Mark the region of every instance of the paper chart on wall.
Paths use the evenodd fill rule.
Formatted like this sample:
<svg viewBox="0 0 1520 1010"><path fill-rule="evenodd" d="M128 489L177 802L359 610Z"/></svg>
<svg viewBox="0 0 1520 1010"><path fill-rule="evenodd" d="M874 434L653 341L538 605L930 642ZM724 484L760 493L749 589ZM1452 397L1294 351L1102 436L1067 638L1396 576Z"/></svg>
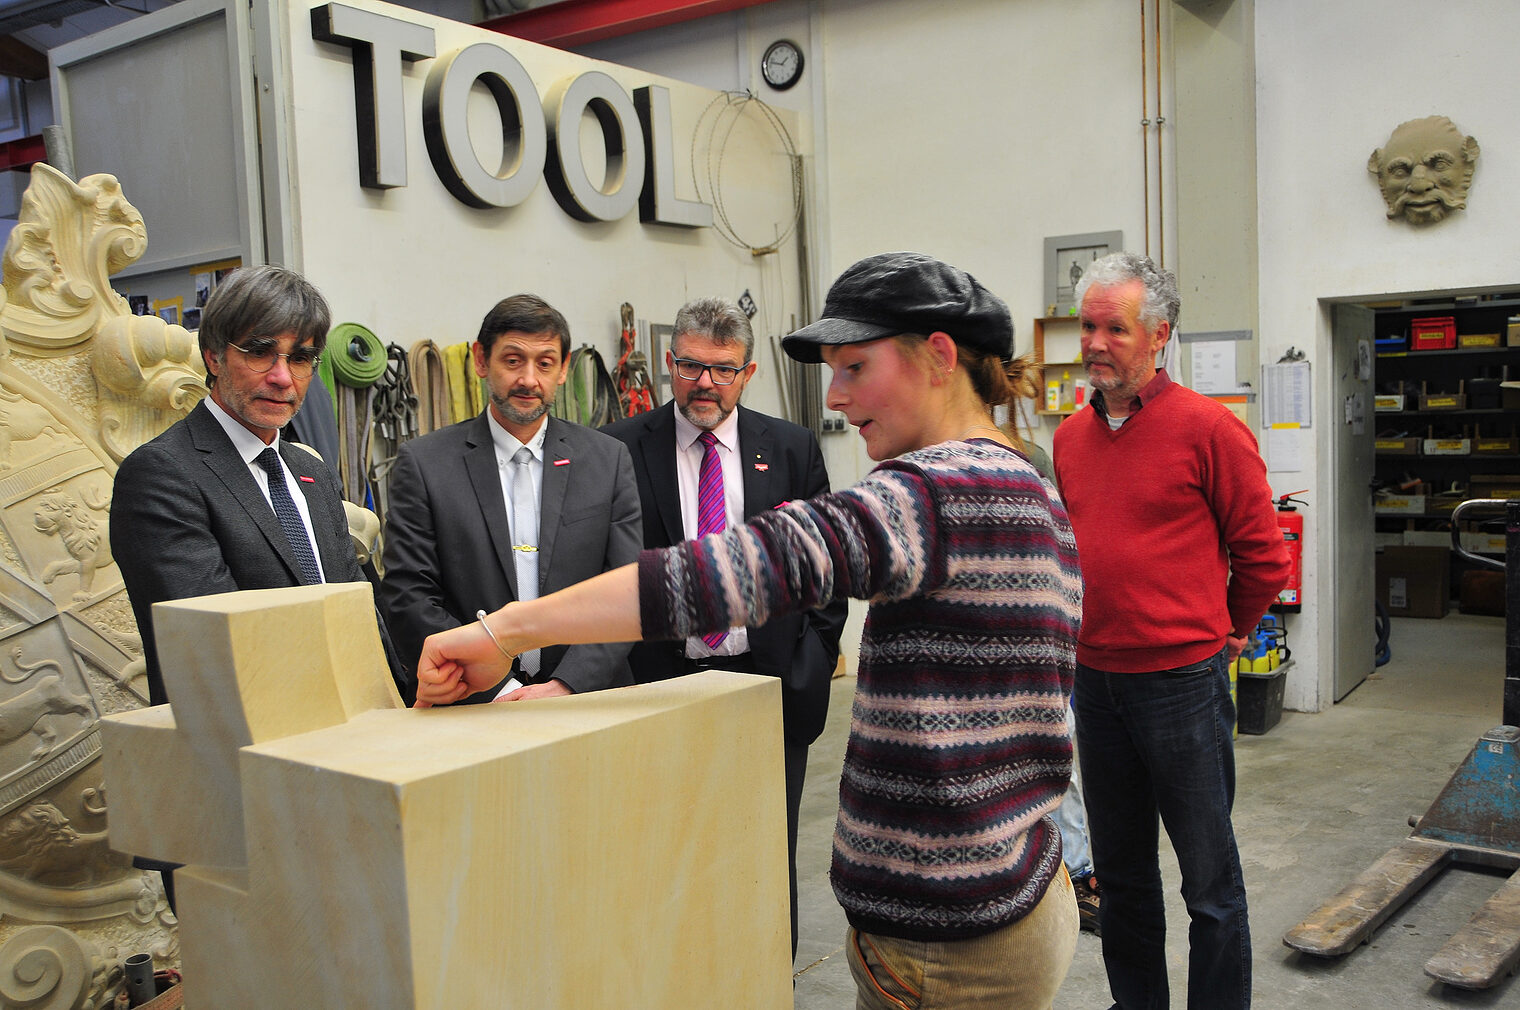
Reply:
<svg viewBox="0 0 1520 1010"><path fill-rule="evenodd" d="M1312 399L1310 362L1300 361L1267 365L1263 365L1262 425L1269 430L1287 422L1305 429L1312 427L1311 405Z"/></svg>

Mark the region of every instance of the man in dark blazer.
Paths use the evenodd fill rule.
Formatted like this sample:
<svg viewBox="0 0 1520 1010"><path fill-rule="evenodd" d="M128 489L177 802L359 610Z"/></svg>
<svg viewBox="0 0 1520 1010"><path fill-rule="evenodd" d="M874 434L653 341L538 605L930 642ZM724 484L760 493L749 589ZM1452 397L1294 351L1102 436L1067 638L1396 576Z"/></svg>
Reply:
<svg viewBox="0 0 1520 1010"><path fill-rule="evenodd" d="M278 266L238 269L221 284L204 307L198 338L208 374L209 396L180 421L127 456L115 476L109 532L113 555L120 569L144 647L150 705L166 703L151 613L153 603L241 590L289 587L320 582L363 582L334 470L314 454L281 438L280 431L302 403L329 328L330 312L321 293L300 275ZM173 908L172 864L138 858L135 865L164 871L165 890ZM381 624L380 635L402 696L411 695Z"/></svg>
<svg viewBox="0 0 1520 1010"><path fill-rule="evenodd" d="M643 547L665 547L699 535L699 487L707 433L722 472L728 522L734 523L794 499L805 499L830 490L819 443L809 429L738 406L739 397L758 366L752 359L754 338L748 317L736 306L720 299L701 299L685 305L677 315L666 363L671 378L673 402L602 429L626 444L632 454L643 511ZM707 669L724 669L775 677L782 682L784 747L794 957L797 937L796 832L808 747L824 727L846 604L841 601L803 615L783 616L758 627L733 629L716 645L697 637L683 642L645 642L634 645L630 657L636 681L644 683Z"/></svg>
<svg viewBox="0 0 1520 1010"><path fill-rule="evenodd" d="M275 265L236 270L218 287L204 309L198 337L208 373L209 396L174 426L129 454L116 472L109 535L144 645L150 705L166 702L151 617L153 603L240 590L287 587L316 582L363 582L334 470L311 452L281 438L280 431L302 403L329 328L330 313L321 293L297 273ZM296 508L295 544L277 515L271 495L280 494ZM279 487L256 459L267 448L276 450ZM303 573L302 555L316 567ZM397 677L404 696L409 687Z"/></svg>
<svg viewBox="0 0 1520 1010"><path fill-rule="evenodd" d="M623 444L598 432L547 414L568 372L570 334L563 316L535 295L517 295L500 302L485 318L472 351L476 373L488 381L490 404L481 415L403 444L392 471L385 534L382 604L404 661L414 667L427 635L465 624L514 600L533 599L638 559L641 514L629 455ZM466 699L464 703L505 701L589 691L633 683L627 662L628 643L552 647L517 657L504 684ZM528 513L521 513L518 490L528 496Z"/></svg>

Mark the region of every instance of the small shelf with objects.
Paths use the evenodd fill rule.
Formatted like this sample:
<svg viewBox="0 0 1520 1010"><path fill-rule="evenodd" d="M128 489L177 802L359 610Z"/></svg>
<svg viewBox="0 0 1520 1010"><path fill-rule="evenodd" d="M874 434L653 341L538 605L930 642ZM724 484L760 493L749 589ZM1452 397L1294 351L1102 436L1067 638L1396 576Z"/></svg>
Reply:
<svg viewBox="0 0 1520 1010"><path fill-rule="evenodd" d="M1033 352L1041 367L1040 384L1041 395L1036 405L1035 414L1059 418L1074 413L1085 404L1087 391L1086 373L1081 363L1080 324L1077 315L1036 318L1033 323Z"/></svg>
<svg viewBox="0 0 1520 1010"><path fill-rule="evenodd" d="M1499 294L1409 302L1375 307L1374 498L1379 598L1394 616L1442 617L1454 595L1465 612L1503 614L1503 592L1493 592L1491 574L1450 551L1453 510L1463 501L1476 498L1520 498L1520 291ZM1503 519L1463 518L1458 533L1465 549L1497 557L1504 553Z"/></svg>

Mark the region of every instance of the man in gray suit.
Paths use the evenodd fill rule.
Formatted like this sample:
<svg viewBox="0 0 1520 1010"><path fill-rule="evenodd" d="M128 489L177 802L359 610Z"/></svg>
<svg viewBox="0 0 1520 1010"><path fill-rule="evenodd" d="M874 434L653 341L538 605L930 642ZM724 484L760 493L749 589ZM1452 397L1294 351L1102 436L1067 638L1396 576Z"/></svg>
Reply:
<svg viewBox="0 0 1520 1010"><path fill-rule="evenodd" d="M136 449L122 463L115 478L110 527L111 543L143 640L151 705L166 702L150 609L155 602L250 589L279 588L322 582L365 582L357 561L334 471L313 454L281 438L281 429L301 405L326 339L331 314L321 293L298 274L276 265L239 269L220 285L204 308L198 339L208 372L209 396L167 431ZM404 696L410 693L393 660L393 673Z"/></svg>
<svg viewBox="0 0 1520 1010"><path fill-rule="evenodd" d="M570 336L564 316L535 295L516 295L498 303L485 318L472 349L476 373L488 382L490 405L481 415L403 444L392 472L384 551L383 606L404 662L414 666L428 635L474 621L479 611L492 611L513 600L532 599L636 560L641 544L640 506L629 453L620 441L547 414L568 373ZM553 647L520 655L503 683L464 702L512 701L632 684L627 660L629 643Z"/></svg>

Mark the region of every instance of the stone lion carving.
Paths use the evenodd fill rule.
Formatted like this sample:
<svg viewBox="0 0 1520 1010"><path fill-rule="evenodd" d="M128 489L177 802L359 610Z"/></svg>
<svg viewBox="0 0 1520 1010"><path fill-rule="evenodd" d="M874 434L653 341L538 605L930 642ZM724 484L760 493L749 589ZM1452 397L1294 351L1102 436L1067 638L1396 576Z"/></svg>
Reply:
<svg viewBox="0 0 1520 1010"><path fill-rule="evenodd" d="M1385 201L1388 219L1403 218L1413 224L1424 225L1441 221L1453 210L1465 208L1479 150L1477 140L1464 134L1446 116L1432 116L1406 122L1395 128L1386 144L1373 152L1368 161L1368 171L1377 177Z"/></svg>
<svg viewBox="0 0 1520 1010"><path fill-rule="evenodd" d="M34 527L46 535L56 536L64 543L70 559L51 562L43 571L43 582L50 585L62 574L79 574L79 588L73 600L81 602L89 599L95 572L114 563L105 527L89 511L109 509L109 499L89 501L88 508L77 499L59 489L54 489L39 499L37 510L34 514Z"/></svg>

